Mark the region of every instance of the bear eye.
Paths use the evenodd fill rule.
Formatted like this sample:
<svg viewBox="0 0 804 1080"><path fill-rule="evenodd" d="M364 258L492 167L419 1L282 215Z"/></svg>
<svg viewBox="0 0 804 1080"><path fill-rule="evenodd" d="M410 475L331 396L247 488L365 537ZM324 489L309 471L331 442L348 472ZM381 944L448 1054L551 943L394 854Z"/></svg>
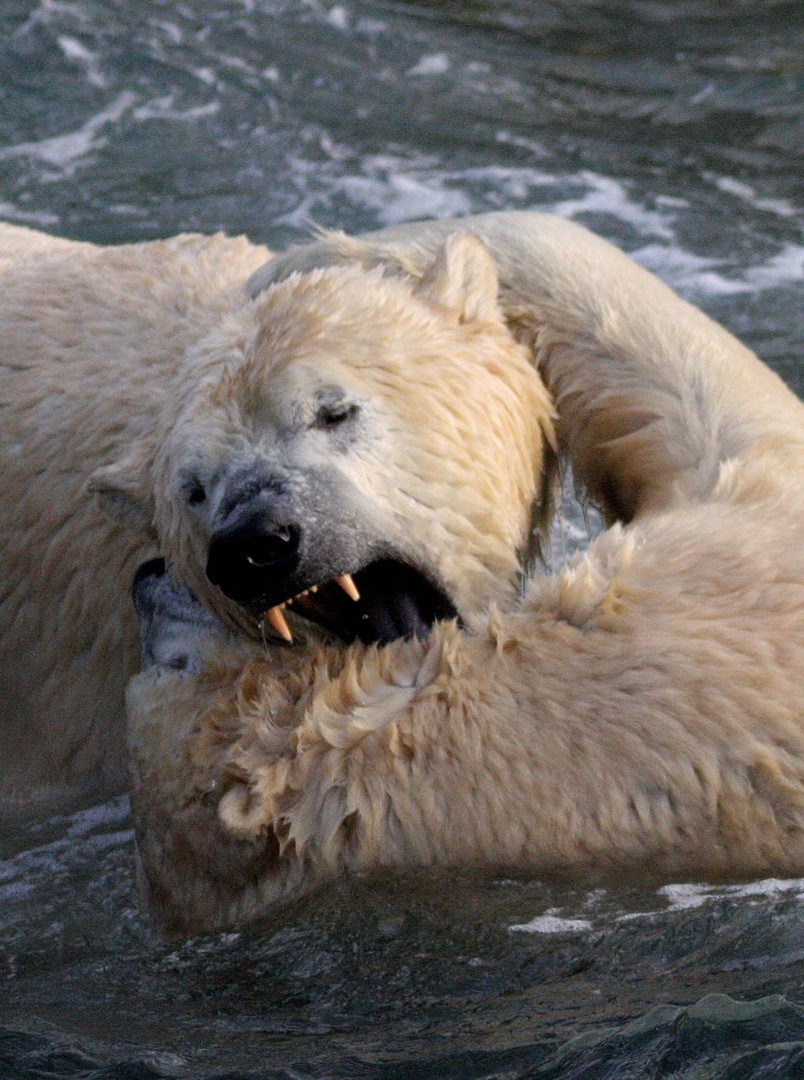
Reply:
<svg viewBox="0 0 804 1080"><path fill-rule="evenodd" d="M319 405L312 425L314 429L329 430L339 426L354 418L360 411L358 405L344 401Z"/></svg>

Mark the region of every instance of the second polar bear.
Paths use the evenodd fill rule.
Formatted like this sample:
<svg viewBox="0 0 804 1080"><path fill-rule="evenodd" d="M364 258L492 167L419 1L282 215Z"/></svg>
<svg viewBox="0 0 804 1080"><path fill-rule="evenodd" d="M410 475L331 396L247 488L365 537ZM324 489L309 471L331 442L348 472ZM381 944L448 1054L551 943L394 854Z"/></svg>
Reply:
<svg viewBox="0 0 804 1080"><path fill-rule="evenodd" d="M796 535L802 453L802 406L740 343L606 243L576 225L538 214L503 214L405 227L363 242L334 237L263 264L268 253L243 242L193 236L112 250L62 241L11 226L2 228L3 481L11 514L3 539L1 794L11 806L23 804L37 788L83 794L122 784L121 684L137 659L125 588L136 563L160 550L229 627L259 636L259 616L298 595L283 615L298 646L271 652L274 663L292 668L306 656L300 639L385 641L458 613L469 627L493 603L510 612L531 545L532 509L543 510L550 477L552 408L532 364L536 363L558 403L558 439L580 478L609 514L638 527L667 509L698 507L701 518L674 518L686 541L667 553L667 587L681 593L682 569L707 562L716 581L720 557L743 558L757 591L754 646L769 654L757 677L796 676L799 632L781 613L796 597L802 578ZM568 643L593 607L597 581L605 609L608 577L592 563L561 596ZM87 497L88 482L127 525L110 525ZM353 573L363 595L356 603L334 582ZM761 693L783 709L789 687L783 681ZM772 540L762 557L748 541L765 527ZM748 594L736 568L725 579L742 603ZM765 613L785 574L777 621ZM164 789L154 783L153 811L165 808ZM521 670L541 673L543 664L533 657Z"/></svg>
<svg viewBox="0 0 804 1080"><path fill-rule="evenodd" d="M494 264L479 242L464 237L445 247L418 284L354 266L313 272L251 299L243 286L269 254L242 241L195 237L109 249L51 238L24 228L0 225L0 482L8 511L0 548L0 815L98 797L124 786L123 687L140 659L129 590L135 567L150 555L164 551L208 606L231 625L259 639L264 579L273 550L319 584L359 568L364 601L358 606L336 585L304 601L327 633L378 641L514 594L521 560L528 558L532 507L542 508L553 408L525 348L512 340L497 306ZM473 455L474 432L484 430L488 439L484 458ZM121 526L97 508L91 487ZM320 633L307 619L306 635Z"/></svg>
<svg viewBox="0 0 804 1080"><path fill-rule="evenodd" d="M449 551L419 578L396 566L392 601L383 592L387 567L376 577L363 542L365 523L349 497L343 534L322 494L311 485L312 512L300 512L284 476L298 469L294 438L272 438L272 481L242 487L223 436L207 528L208 567L246 610L288 606L350 638L361 638L356 615L371 624L363 643L256 649L214 622L162 572L145 573L137 588L152 664L131 686L129 728L138 842L153 912L165 927L181 931L233 922L338 874L374 866L479 865L536 871L588 867L710 876L800 872L804 867L804 557L804 407L750 352L614 250L574 226L531 215L497 215L468 222L492 251L501 276L500 306L521 340L528 345L557 399L559 436L581 478L616 523L564 572L531 581L521 600L501 589L498 607L457 601ZM344 454L355 453L369 400L354 395L342 336L330 332L334 309L320 307L303 287L339 278L340 304L362 306L354 291L362 273L418 290L438 284L428 299L460 325L481 308L493 327L497 284L475 240L449 236L455 225L431 222L358 241L336 236L271 262L251 283L255 296L288 301L280 325L304 326L325 313L326 347L275 352L283 378L263 382L252 394L264 423L277 423L313 361L325 366ZM446 448L470 442L472 460L494 462L490 480L508 491L534 450L526 435L530 403L492 395L478 418L472 389L450 384L451 415L474 418L449 430ZM430 510L446 520L471 497L457 486L449 499L416 494ZM395 347L410 358L420 349L412 324L400 317L393 324ZM351 574L364 591L359 601L337 600L329 576ZM346 331L359 336L379 318L368 302ZM385 474L382 456L367 456L361 484ZM392 467L392 499L404 474ZM324 601L304 592L324 583ZM171 451L181 462L187 435ZM495 438L506 431L504 455Z"/></svg>

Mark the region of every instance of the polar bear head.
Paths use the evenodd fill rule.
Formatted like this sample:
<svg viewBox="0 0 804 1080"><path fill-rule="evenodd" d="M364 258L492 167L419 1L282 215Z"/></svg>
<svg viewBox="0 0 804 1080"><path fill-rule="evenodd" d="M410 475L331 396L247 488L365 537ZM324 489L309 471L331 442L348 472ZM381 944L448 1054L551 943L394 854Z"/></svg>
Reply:
<svg viewBox="0 0 804 1080"><path fill-rule="evenodd" d="M150 531L178 575L229 625L254 630L262 615L281 606L294 637L312 622L342 640L384 641L424 633L436 619L465 616L513 593L533 540L534 508L545 510L554 460L551 401L525 350L509 334L497 304L497 276L490 254L475 236L451 235L422 276L357 265L335 266L286 277L237 309L189 353L174 384L166 390L159 422L124 460L97 473L92 484L108 509Z"/></svg>

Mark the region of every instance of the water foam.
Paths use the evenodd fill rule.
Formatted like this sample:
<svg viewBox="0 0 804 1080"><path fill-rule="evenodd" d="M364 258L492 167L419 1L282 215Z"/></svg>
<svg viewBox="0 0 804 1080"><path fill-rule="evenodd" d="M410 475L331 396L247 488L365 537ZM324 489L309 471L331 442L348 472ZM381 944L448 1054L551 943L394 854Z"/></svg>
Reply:
<svg viewBox="0 0 804 1080"><path fill-rule="evenodd" d="M76 170L94 150L100 149L108 141L100 134L106 126L118 121L137 101L136 95L129 91L123 91L104 109L92 116L80 127L74 131L40 140L20 143L0 149L0 161L26 156L57 168L60 176L72 176ZM54 178L45 176L45 180Z"/></svg>
<svg viewBox="0 0 804 1080"><path fill-rule="evenodd" d="M560 917L554 913L560 909L549 909L545 914L535 917L527 923L510 925L508 929L511 931L544 934L566 933L570 932L575 933L591 930L593 925L590 920L581 918L570 918Z"/></svg>

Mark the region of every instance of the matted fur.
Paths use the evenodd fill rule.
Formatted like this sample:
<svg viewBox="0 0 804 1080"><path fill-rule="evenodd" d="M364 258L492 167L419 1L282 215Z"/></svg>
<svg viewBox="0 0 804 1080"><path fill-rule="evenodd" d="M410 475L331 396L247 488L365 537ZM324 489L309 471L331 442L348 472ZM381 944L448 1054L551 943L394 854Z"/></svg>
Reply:
<svg viewBox="0 0 804 1080"><path fill-rule="evenodd" d="M288 432L303 429L312 398L323 381L342 382L372 404L371 437L352 454L328 455L322 445L305 447L308 464L329 465L379 539L403 549L445 587L461 612L482 609L493 597L514 599L532 543L533 510L544 513L552 474L552 404L524 346L512 339L498 306L496 267L481 242L465 234L438 246L417 281L346 265L296 276L251 299L243 286L269 253L244 241L190 236L108 249L44 236L28 229L0 224L0 476L10 512L0 547L0 815L63 806L120 789L124 784L123 687L140 656L128 590L136 565L159 551L212 610L237 631L259 637L258 626L204 576L211 523L187 504L186 483L201 456L214 479L250 459L271 465ZM473 453L476 434L484 438L486 456ZM331 518L338 517L336 484Z"/></svg>
<svg viewBox="0 0 804 1080"><path fill-rule="evenodd" d="M7 515L0 533L0 815L51 809L123 789L126 783L123 694L126 680L138 667L139 645L129 592L135 567L158 550L152 522L143 518L141 530L123 528L99 510L86 485L94 470L114 463L154 424L188 347L243 301L242 283L269 255L266 249L238 239L186 235L163 241L106 248L50 237L26 228L0 223L0 483Z"/></svg>
<svg viewBox="0 0 804 1080"><path fill-rule="evenodd" d="M248 918L333 876L375 866L469 865L537 871L589 868L707 876L802 873L804 851L804 405L734 338L607 244L579 227L539 215L502 214L463 223L484 240L500 270L502 310L519 338L529 344L558 404L560 439L581 479L616 523L560 574L534 579L522 599L470 615L466 628L441 623L426 642L400 641L386 647L252 651L223 629L208 636L202 673L187 677L155 667L134 678L128 696L137 835L153 914L166 929L183 932ZM359 241L334 236L275 260L251 282L255 296L300 272L343 265L419 277L455 223L421 223Z"/></svg>

